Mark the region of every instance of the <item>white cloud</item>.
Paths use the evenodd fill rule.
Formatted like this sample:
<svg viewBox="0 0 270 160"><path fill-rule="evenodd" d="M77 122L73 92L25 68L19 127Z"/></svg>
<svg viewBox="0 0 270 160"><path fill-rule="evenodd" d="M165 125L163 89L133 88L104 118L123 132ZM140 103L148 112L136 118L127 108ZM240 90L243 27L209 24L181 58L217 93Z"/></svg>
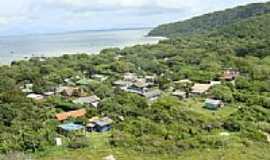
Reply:
<svg viewBox="0 0 270 160"><path fill-rule="evenodd" d="M9 0L0 2L0 26L6 25L5 32L30 32L34 31L39 32L45 32L82 29L87 29L129 27L129 26L133 27L152 26L191 17L197 15L243 4L255 2L262 2L266 0L227 0L223 1L219 0L139 0ZM3 29L0 28L0 34L3 34Z"/></svg>
<svg viewBox="0 0 270 160"><path fill-rule="evenodd" d="M0 25L3 25L8 24L8 19L5 17L0 17Z"/></svg>

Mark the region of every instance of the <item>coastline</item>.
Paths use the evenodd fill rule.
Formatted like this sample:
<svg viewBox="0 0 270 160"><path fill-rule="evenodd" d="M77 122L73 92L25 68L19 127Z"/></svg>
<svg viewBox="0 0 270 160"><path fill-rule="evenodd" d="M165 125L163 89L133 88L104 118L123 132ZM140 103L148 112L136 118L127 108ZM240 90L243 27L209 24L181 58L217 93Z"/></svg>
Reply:
<svg viewBox="0 0 270 160"><path fill-rule="evenodd" d="M25 37L31 40L25 45L28 46L30 52L20 50L16 52L11 48L9 54L8 52L0 54L0 66L5 65L10 65L14 61L28 60L34 57L60 57L66 54L79 54L83 53L90 54L99 54L103 49L110 48L118 48L122 49L126 47L131 47L137 45L151 45L158 44L160 40L166 40L166 37L156 37L148 36L149 29L142 29L132 30L121 30L117 31L115 30L102 32L100 31L96 32L90 31L92 32L85 32L85 34L88 34L88 37L85 36L80 37L81 32L75 33L60 34L53 36L51 34L45 35L40 43L33 42L33 44L29 43L36 38L35 36ZM49 45L44 52L42 51L43 43L44 40L46 44L49 41ZM58 46L53 44L54 41L57 41L56 43L60 43L55 39L59 39L59 36L62 44ZM16 46L13 41L12 36L10 39L12 46ZM31 47L37 48L35 52L33 52ZM80 47L75 46L73 49L73 43L74 43ZM52 45L52 51L50 51L50 45ZM86 41L89 36L90 40ZM20 37L22 41L24 37ZM70 44L71 48L67 48ZM0 47L1 45L1 38L0 40ZM98 40L98 43L94 42ZM63 37L63 41L62 39L61 35Z"/></svg>

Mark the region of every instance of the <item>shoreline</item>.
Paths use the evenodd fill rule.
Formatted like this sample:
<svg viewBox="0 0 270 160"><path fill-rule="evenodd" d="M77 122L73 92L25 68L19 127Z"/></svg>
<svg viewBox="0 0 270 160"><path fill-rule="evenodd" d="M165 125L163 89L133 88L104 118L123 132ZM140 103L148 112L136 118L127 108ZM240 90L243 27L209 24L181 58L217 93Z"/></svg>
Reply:
<svg viewBox="0 0 270 160"><path fill-rule="evenodd" d="M60 57L64 55L74 55L79 54L96 55L100 54L101 51L105 49L112 48L116 48L123 49L127 47L132 47L138 45L153 45L157 44L161 41L163 40L167 40L169 38L165 37L155 36L150 36L146 35L143 37L149 39L149 41L143 41L134 43L132 42L121 45L116 46L104 46L103 48L95 47L91 49L88 51L64 51L54 52L40 53L29 55L25 54L19 55L17 55L13 53L8 53L15 56L12 58L8 57L8 56L5 58L0 58L0 67L3 66L10 66L12 62L24 61L28 61L32 58L55 58ZM150 41L150 39L154 40L155 41Z"/></svg>

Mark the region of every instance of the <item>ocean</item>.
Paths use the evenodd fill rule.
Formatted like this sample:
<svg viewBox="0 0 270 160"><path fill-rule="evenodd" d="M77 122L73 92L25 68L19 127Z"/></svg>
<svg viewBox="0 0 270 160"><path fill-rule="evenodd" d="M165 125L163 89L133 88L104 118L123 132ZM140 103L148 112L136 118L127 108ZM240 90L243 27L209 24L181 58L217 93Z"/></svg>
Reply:
<svg viewBox="0 0 270 160"><path fill-rule="evenodd" d="M0 64L9 64L15 60L21 60L29 58L34 56L41 57L41 56L48 57L56 57L60 56L64 54L75 54L80 53L95 54L105 48L117 47L122 48L139 44L155 44L160 40L165 38L159 37L146 37L147 33L152 29L122 29L120 30L115 30L93 31L87 31L53 34L28 35L18 36L6 36L0 37Z"/></svg>

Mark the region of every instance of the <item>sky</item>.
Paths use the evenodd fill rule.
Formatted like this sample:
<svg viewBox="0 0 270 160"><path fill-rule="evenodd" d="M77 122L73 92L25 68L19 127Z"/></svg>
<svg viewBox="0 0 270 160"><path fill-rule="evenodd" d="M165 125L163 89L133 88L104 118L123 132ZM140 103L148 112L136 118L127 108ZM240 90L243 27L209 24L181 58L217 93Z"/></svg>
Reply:
<svg viewBox="0 0 270 160"><path fill-rule="evenodd" d="M94 30L120 28L153 27L160 24L182 20L206 13L233 7L235 6L258 2L264 2L267 0L0 0L0 35L17 35L43 33L52 33L73 31L86 30Z"/></svg>

